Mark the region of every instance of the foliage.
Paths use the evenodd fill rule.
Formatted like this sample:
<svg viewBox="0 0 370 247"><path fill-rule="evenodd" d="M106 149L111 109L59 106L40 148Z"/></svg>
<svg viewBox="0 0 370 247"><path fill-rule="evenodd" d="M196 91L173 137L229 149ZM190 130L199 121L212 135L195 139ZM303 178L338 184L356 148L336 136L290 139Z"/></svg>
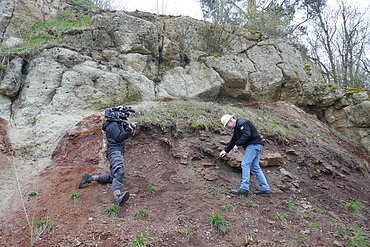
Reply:
<svg viewBox="0 0 370 247"><path fill-rule="evenodd" d="M292 198L290 198L287 200L287 204L288 208L293 209L293 208L297 208L299 204L297 200Z"/></svg>
<svg viewBox="0 0 370 247"><path fill-rule="evenodd" d="M317 230L320 229L320 224L316 223L310 223L309 226L309 228L313 230Z"/></svg>
<svg viewBox="0 0 370 247"><path fill-rule="evenodd" d="M353 228L354 231L354 235L348 239L347 244L347 246L352 247L366 247L370 246L370 242L369 239L365 237L362 228L358 225L354 225Z"/></svg>
<svg viewBox="0 0 370 247"><path fill-rule="evenodd" d="M289 219L288 213L284 212L277 212L274 216L275 219L283 221L287 221L288 217Z"/></svg>
<svg viewBox="0 0 370 247"><path fill-rule="evenodd" d="M363 88L358 88L346 87L345 90L346 95L349 96L350 96L356 93L367 92L370 94L370 90Z"/></svg>
<svg viewBox="0 0 370 247"><path fill-rule="evenodd" d="M37 23L32 25L28 28L22 32L21 38L24 42L19 45L11 48L7 48L0 46L0 56L6 56L7 54L18 53L30 53L38 49L46 47L50 45L57 45L61 43L61 39L64 33L71 30L75 29L79 29L88 27L90 21L88 15L83 15L76 18L71 19L67 19L60 17L56 19L50 21Z"/></svg>
<svg viewBox="0 0 370 247"><path fill-rule="evenodd" d="M143 209L140 209L136 212L135 212L134 216L136 219L146 217L148 216L148 210L145 208L141 208Z"/></svg>
<svg viewBox="0 0 370 247"><path fill-rule="evenodd" d="M156 185L151 183L150 182L147 186L147 191L151 193L153 193L156 189Z"/></svg>
<svg viewBox="0 0 370 247"><path fill-rule="evenodd" d="M295 214L297 218L302 219L309 219L309 217L306 212L302 211L297 211L296 214Z"/></svg>
<svg viewBox="0 0 370 247"><path fill-rule="evenodd" d="M80 199L81 195L81 193L77 192L72 192L70 195L70 199L77 200L75 199Z"/></svg>
<svg viewBox="0 0 370 247"><path fill-rule="evenodd" d="M110 216L113 217L117 217L119 213L121 207L119 205L113 204L112 206L106 209L106 213Z"/></svg>
<svg viewBox="0 0 370 247"><path fill-rule="evenodd" d="M2 63L0 63L0 77L4 74L7 68L7 65Z"/></svg>
<svg viewBox="0 0 370 247"><path fill-rule="evenodd" d="M305 0L295 1L279 1L275 0L261 1L257 4L255 0L200 0L204 18L218 24L228 24L244 26L251 30L255 30L273 36L284 36L298 28L303 23L317 15L312 6L318 2ZM299 11L304 18L297 24L293 21L295 16ZM324 5L326 1L319 1L319 5Z"/></svg>
<svg viewBox="0 0 370 247"><path fill-rule="evenodd" d="M230 212L233 208L232 204L228 203L224 205L221 209L222 211L226 212Z"/></svg>
<svg viewBox="0 0 370 247"><path fill-rule="evenodd" d="M199 29L198 32L199 36L203 39L204 50L214 57L219 57L226 53L226 52L231 50L233 42L236 36L232 35L236 31L236 27L229 28L229 29L225 26L221 25L211 24Z"/></svg>
<svg viewBox="0 0 370 247"><path fill-rule="evenodd" d="M34 197L38 195L38 191L33 190L35 191L31 191L27 194L29 195L27 196Z"/></svg>
<svg viewBox="0 0 370 247"><path fill-rule="evenodd" d="M224 217L217 213L213 213L210 218L209 221L212 226L219 232L225 233L229 231L230 227L230 225L229 221L224 218Z"/></svg>
<svg viewBox="0 0 370 247"><path fill-rule="evenodd" d="M350 200L347 205L347 207L353 214L357 214L361 211L363 207L362 203L356 200Z"/></svg>
<svg viewBox="0 0 370 247"><path fill-rule="evenodd" d="M147 245L148 240L147 238L147 234L145 233L140 233L134 240L130 242L129 247L146 247Z"/></svg>
<svg viewBox="0 0 370 247"><path fill-rule="evenodd" d="M35 219L33 222L33 226L37 229L45 228L49 228L51 229L55 227L55 224L53 220L49 219Z"/></svg>
<svg viewBox="0 0 370 247"><path fill-rule="evenodd" d="M186 230L186 240L189 241L191 237L191 230L189 225L187 225Z"/></svg>
<svg viewBox="0 0 370 247"><path fill-rule="evenodd" d="M236 118L250 119L255 125L260 132L266 132L276 134L280 136L287 137L293 135L294 133L285 127L279 117L271 113L260 111L252 112L246 106L245 108L241 107L222 106L215 103L211 103L188 101L175 101L171 102L161 102L151 106L146 105L143 109L137 108L138 114L131 119L137 122L142 126L150 126L154 125L162 127L176 127L177 121L182 120L193 128L218 132L224 129L220 122L220 117L224 114L229 113L233 114Z"/></svg>
<svg viewBox="0 0 370 247"><path fill-rule="evenodd" d="M220 116L220 112L223 112L222 107L216 104L185 101L178 101L174 102L162 102L158 105L146 108L140 112L140 116L135 120L143 125L152 125L152 124L164 127L171 127L176 126L176 122L180 119L184 120L189 125L200 129L215 130L219 130L222 126L219 121Z"/></svg>

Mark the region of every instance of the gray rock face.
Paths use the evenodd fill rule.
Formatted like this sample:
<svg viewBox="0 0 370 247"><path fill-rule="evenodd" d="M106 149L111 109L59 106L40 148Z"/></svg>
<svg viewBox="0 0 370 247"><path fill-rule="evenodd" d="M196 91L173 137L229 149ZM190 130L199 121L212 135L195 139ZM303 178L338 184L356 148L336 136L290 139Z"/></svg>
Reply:
<svg viewBox="0 0 370 247"><path fill-rule="evenodd" d="M141 101L149 101L167 99L193 99L211 101L224 97L250 101L288 101L302 106L309 105L324 107L326 120L346 133L351 128L355 131L351 134L361 142L367 142L369 125L365 118L368 113L367 94L357 94L347 99L343 91L317 88L306 75L301 57L294 48L281 39L268 39L259 34L253 34L242 28L228 27L220 28L205 22L185 17L161 17L147 14L119 12L100 12L92 16L89 35L85 35L87 47L74 50L60 47L48 48L30 57L26 62L19 58L12 60L0 82L0 116L11 122L10 133L13 146L17 153L27 152L36 157L49 157L60 137L86 115L100 111L107 107ZM7 40L11 37L19 38L20 23L31 23L36 20L46 20L56 15L58 9L62 4L62 0L32 2L2 0L0 6L0 41Z"/></svg>
<svg viewBox="0 0 370 247"><path fill-rule="evenodd" d="M22 71L24 60L21 58L14 58L16 59L11 60L8 65L7 65L5 74L3 78L0 82L0 94L1 94L8 97L15 97L18 93L21 85L22 77Z"/></svg>
<svg viewBox="0 0 370 247"><path fill-rule="evenodd" d="M15 37L19 37L21 32L34 23L38 21L42 21L49 20L57 15L58 10L62 8L65 1L63 0L40 0L36 1L22 0L0 0L0 42L1 42L11 36Z"/></svg>

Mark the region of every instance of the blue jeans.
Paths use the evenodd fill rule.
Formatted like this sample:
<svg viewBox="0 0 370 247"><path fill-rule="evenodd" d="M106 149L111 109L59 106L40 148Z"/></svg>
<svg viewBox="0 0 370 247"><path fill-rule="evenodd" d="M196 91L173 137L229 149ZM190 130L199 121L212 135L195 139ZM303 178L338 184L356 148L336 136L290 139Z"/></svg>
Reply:
<svg viewBox="0 0 370 247"><path fill-rule="evenodd" d="M112 183L112 191L119 190L122 188L122 180L124 173L124 168L123 153L119 151L114 151L108 154L108 159L110 163L110 172L109 174L101 175L98 176L97 182L102 183Z"/></svg>
<svg viewBox="0 0 370 247"><path fill-rule="evenodd" d="M242 162L241 166L242 168L242 181L240 187L240 188L245 190L249 190L250 175L251 169L254 174L255 174L260 187L262 191L265 191L270 190L270 187L259 164L260 156L263 149L263 145L259 144L250 144L252 145L248 145L245 151Z"/></svg>

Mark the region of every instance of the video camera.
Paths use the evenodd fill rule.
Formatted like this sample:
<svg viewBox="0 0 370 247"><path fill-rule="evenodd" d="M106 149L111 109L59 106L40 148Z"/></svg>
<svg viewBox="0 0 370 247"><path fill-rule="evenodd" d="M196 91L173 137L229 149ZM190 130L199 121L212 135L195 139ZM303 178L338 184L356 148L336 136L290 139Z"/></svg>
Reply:
<svg viewBox="0 0 370 247"><path fill-rule="evenodd" d="M105 117L106 117L108 121L114 121L120 123L123 127L128 126L132 129L133 129L137 128L136 123L130 123L128 119L132 113L135 113L135 110L131 108L133 107L127 106L117 106L119 107L114 107L106 109L105 112Z"/></svg>
<svg viewBox="0 0 370 247"><path fill-rule="evenodd" d="M115 107L111 108L113 112L114 111L119 113L119 118L123 120L128 120L128 117L132 114L130 113L135 113L135 110L130 106L117 106L119 107Z"/></svg>

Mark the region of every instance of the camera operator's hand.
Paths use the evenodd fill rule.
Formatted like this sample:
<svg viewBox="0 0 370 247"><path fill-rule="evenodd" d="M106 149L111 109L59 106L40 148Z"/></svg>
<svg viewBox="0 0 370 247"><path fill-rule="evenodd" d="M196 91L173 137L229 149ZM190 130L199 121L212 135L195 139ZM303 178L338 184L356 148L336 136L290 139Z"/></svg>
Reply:
<svg viewBox="0 0 370 247"><path fill-rule="evenodd" d="M135 122L133 122L129 124L129 128L132 130L135 130L137 127L137 123Z"/></svg>

